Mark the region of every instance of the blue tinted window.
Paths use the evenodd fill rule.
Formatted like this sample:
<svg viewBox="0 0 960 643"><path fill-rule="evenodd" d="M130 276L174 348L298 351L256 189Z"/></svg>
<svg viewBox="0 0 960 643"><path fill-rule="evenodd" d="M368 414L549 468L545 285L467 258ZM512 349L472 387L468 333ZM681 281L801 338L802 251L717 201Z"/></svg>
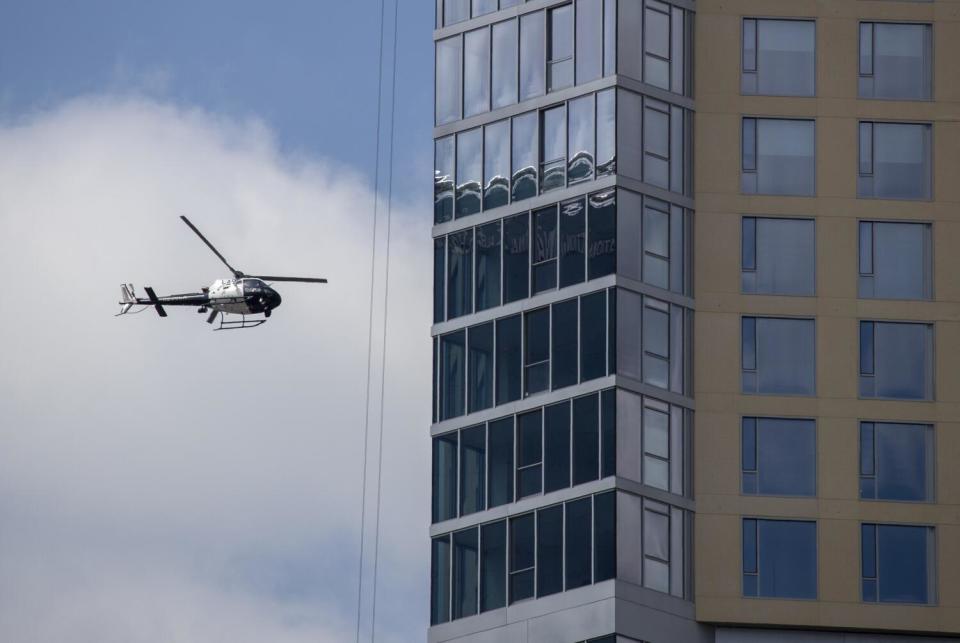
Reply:
<svg viewBox="0 0 960 643"><path fill-rule="evenodd" d="M542 412L538 410L518 416L517 435L517 499L539 493L542 488Z"/></svg>
<svg viewBox="0 0 960 643"><path fill-rule="evenodd" d="M480 608L481 612L506 606L506 525L504 521L493 523L481 526L481 587Z"/></svg>
<svg viewBox="0 0 960 643"><path fill-rule="evenodd" d="M552 388L557 389L578 383L578 355L577 351L578 311L578 299L553 304L552 347L553 351L552 372Z"/></svg>
<svg viewBox="0 0 960 643"><path fill-rule="evenodd" d="M501 224L499 220L476 228L475 276L475 308L477 312L500 305L501 259L502 250L501 235Z"/></svg>
<svg viewBox="0 0 960 643"><path fill-rule="evenodd" d="M478 537L478 529L473 528L453 533L453 585L452 618L455 619L476 614L478 607L478 564L479 560Z"/></svg>
<svg viewBox="0 0 960 643"><path fill-rule="evenodd" d="M933 600L933 529L929 527L900 525L877 525L865 524L862 528L862 567L864 600L870 602L874 601L900 603L927 603ZM875 560L869 560L875 554Z"/></svg>
<svg viewBox="0 0 960 643"><path fill-rule="evenodd" d="M876 397L902 399L933 399L933 324L882 322L861 322L860 385L860 397Z"/></svg>
<svg viewBox="0 0 960 643"><path fill-rule="evenodd" d="M460 515L465 515L485 509L486 437L486 425L479 425L461 431L460 442Z"/></svg>
<svg viewBox="0 0 960 643"><path fill-rule="evenodd" d="M500 405L521 398L522 362L521 316L516 315L496 321L496 404Z"/></svg>
<svg viewBox="0 0 960 643"><path fill-rule="evenodd" d="M544 492L570 487L570 401L562 403L547 407L544 412Z"/></svg>
<svg viewBox="0 0 960 643"><path fill-rule="evenodd" d="M933 500L933 427L929 425L892 423L862 423L860 433L861 439L860 450L861 498L868 499L911 501Z"/></svg>
<svg viewBox="0 0 960 643"><path fill-rule="evenodd" d="M444 420L463 415L465 408L465 363L466 359L465 348L465 331L459 331L441 337L441 378L440 382L441 390L441 408L440 419Z"/></svg>
<svg viewBox="0 0 960 643"><path fill-rule="evenodd" d="M574 284L583 282L585 277L585 250L586 242L585 219L585 208L583 198L561 204L560 213L560 249L559 284L561 288Z"/></svg>
<svg viewBox="0 0 960 643"><path fill-rule="evenodd" d="M489 423L488 498L488 507L491 508L512 502L513 498L514 446L514 420L512 416Z"/></svg>
<svg viewBox="0 0 960 643"><path fill-rule="evenodd" d="M491 407L493 403L493 388L494 330L493 321L488 323L469 328L468 333L469 366L468 377L468 404L469 412L473 412Z"/></svg>
<svg viewBox="0 0 960 643"><path fill-rule="evenodd" d="M563 591L563 505L557 505L537 512L537 597L545 596Z"/></svg>
<svg viewBox="0 0 960 643"><path fill-rule="evenodd" d="M529 297L529 218L527 213L504 219L504 253L503 260L504 282L504 304Z"/></svg>
<svg viewBox="0 0 960 643"><path fill-rule="evenodd" d="M616 577L616 492L608 492L594 496L594 582L599 582Z"/></svg>
<svg viewBox="0 0 960 643"><path fill-rule="evenodd" d="M599 396L595 394L575 399L573 403L573 484L575 485L598 479L599 465Z"/></svg>
<svg viewBox="0 0 960 643"><path fill-rule="evenodd" d="M742 436L743 441L744 493L756 493L762 495L798 495L813 496L816 492L816 430L814 420L770 418L744 418Z"/></svg>
<svg viewBox="0 0 960 643"><path fill-rule="evenodd" d="M813 599L817 597L817 559L816 522L772 520L745 520L743 547L744 595L776 598ZM753 574L754 564L755 560L756 578L748 583L746 577ZM755 534L750 533L753 524L756 530Z"/></svg>
<svg viewBox="0 0 960 643"><path fill-rule="evenodd" d="M565 564L566 590L591 584L591 497L566 503L566 545Z"/></svg>
<svg viewBox="0 0 960 643"><path fill-rule="evenodd" d="M743 393L811 395L815 393L815 325L813 319L765 318L744 317L742 321L742 341Z"/></svg>
<svg viewBox="0 0 960 643"><path fill-rule="evenodd" d="M535 534L534 513L510 519L510 568L509 599L510 603L534 597Z"/></svg>

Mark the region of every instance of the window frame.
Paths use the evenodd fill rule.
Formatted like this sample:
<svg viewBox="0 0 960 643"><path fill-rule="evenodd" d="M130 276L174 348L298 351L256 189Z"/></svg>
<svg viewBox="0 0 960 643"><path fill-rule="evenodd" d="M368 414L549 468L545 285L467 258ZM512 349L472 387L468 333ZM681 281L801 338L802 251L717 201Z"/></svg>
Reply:
<svg viewBox="0 0 960 643"><path fill-rule="evenodd" d="M819 384L817 374L819 362L817 354L818 338L817 316L747 313L742 313L740 317L740 331L741 379L740 394L745 395L775 397L779 396L788 397L817 397ZM779 319L801 321L810 321L813 325L813 386L811 393L764 393L759 391L759 367L757 346L758 338L756 321L762 319ZM752 319L754 324L753 333L754 342L753 353L754 368L750 369L744 366L744 336L746 329L744 322L748 319ZM746 392L743 382L743 373L752 372L757 377L755 390Z"/></svg>
<svg viewBox="0 0 960 643"><path fill-rule="evenodd" d="M916 402L937 402L937 336L936 321L901 320L896 319L857 318L858 330L858 399L865 400L882 400ZM928 366L930 370L923 375L929 379L929 396L921 398L884 396L879 394L867 395L863 394L864 378L873 378L873 390L876 391L876 340L877 324L922 326L928 329L929 333L930 362ZM869 331L871 335L869 355L864 355L864 339ZM873 326L868 332L866 325Z"/></svg>
<svg viewBox="0 0 960 643"><path fill-rule="evenodd" d="M819 246L817 238L817 219L813 216L743 214L740 218L741 224L740 229L741 233L739 237L741 264L740 262L741 282L740 293L745 295L758 296L799 297L809 298L817 296ZM813 246L812 269L813 292L806 294L775 292L760 292L756 290L750 291L744 288L745 273L756 275L761 271L758 265L759 248L758 243L758 226L760 220L807 221L813 223ZM745 266L747 255L747 221L752 222L752 254L752 267Z"/></svg>
<svg viewBox="0 0 960 643"><path fill-rule="evenodd" d="M920 421L909 422L903 421L875 420L859 419L858 424L858 475L859 485L858 496L859 500L869 502L890 502L912 504L929 504L937 502L937 423ZM878 440L878 425L919 426L924 428L924 475L927 485L927 498L913 500L897 499L880 496L879 483L881 474L877 444ZM864 438L868 427L871 433L870 444L870 471L865 471L865 450ZM864 481L872 480L872 493L868 493L864 487Z"/></svg>
<svg viewBox="0 0 960 643"><path fill-rule="evenodd" d="M858 88L857 99L864 100L897 101L930 102L936 100L936 78L935 74L936 54L936 32L933 22L917 20L904 20L865 19L858 20L857 41L857 50L858 54L857 65ZM877 68L876 60L877 38L876 25L922 26L927 28L929 39L929 50L923 53L929 56L929 69L925 70L929 80L929 95L924 97L906 97L866 96L861 90L863 80L867 78L875 80ZM869 66L869 71L864 71L864 28L868 28L870 33Z"/></svg>
<svg viewBox="0 0 960 643"><path fill-rule="evenodd" d="M859 548L860 558L860 603L883 605L934 606L939 605L939 581L941 576L938 572L939 552L939 538L936 525L915 523L873 522L864 520L859 522L860 528ZM926 556L927 590L927 602L895 601L880 601L880 584L882 580L879 541L881 527L904 527L926 529L925 550ZM865 567L866 553L864 545L869 528L872 528L873 536L872 551L874 555L872 564L874 576L868 576ZM873 591L876 598L871 600L866 599L868 581L874 581Z"/></svg>
<svg viewBox="0 0 960 643"><path fill-rule="evenodd" d="M817 55L819 44L818 32L820 27L817 16L777 16L760 15L756 16L743 16L740 25L740 79L739 96L764 96L794 98L814 98L818 96L817 69ZM749 73L755 76L757 85L759 85L759 74L760 52L759 44L760 32L759 23L763 21L794 22L808 22L814 25L813 57L814 61L813 80L813 94L768 94L757 91L751 93L744 91L744 75ZM746 55L747 25L748 21L753 23L753 69L746 69Z"/></svg>
<svg viewBox="0 0 960 643"><path fill-rule="evenodd" d="M763 196L809 198L815 198L819 197L818 166L817 161L819 149L817 130L818 117L792 116L779 116L748 114L743 114L740 118L740 187L739 194L746 196ZM809 194L765 192L759 190L759 147L760 143L759 130L759 121L791 121L813 123L813 132L812 185ZM747 129L748 121L752 123L753 137L752 153L753 167L748 169L745 164L745 157L746 141L745 136ZM744 190L744 177L747 173L756 176L757 189L753 191Z"/></svg>
<svg viewBox="0 0 960 643"><path fill-rule="evenodd" d="M740 420L740 468L741 472L740 489L740 496L783 498L816 498L819 490L818 478L819 470L818 456L819 440L819 425L818 418L805 416L788 416L784 414L779 416L765 415L741 415ZM811 422L813 435L813 488L812 493L762 493L759 488L760 469L759 420L785 420ZM753 468L749 469L744 459L746 448L745 440L749 421L753 421ZM748 474L754 474L756 491L748 491L746 482Z"/></svg>
<svg viewBox="0 0 960 643"><path fill-rule="evenodd" d="M930 202L935 201L936 190L935 181L936 174L935 157L934 121L899 120L872 118L857 118L857 176L856 199L873 200L885 200L907 202ZM897 125L920 126L925 127L927 153L926 166L929 173L926 179L926 195L919 197L891 196L887 195L877 196L876 188L877 125ZM865 145L865 132L869 128L869 160L864 159ZM869 194L864 194L866 187L861 187L861 183L865 183L868 178L870 182Z"/></svg>

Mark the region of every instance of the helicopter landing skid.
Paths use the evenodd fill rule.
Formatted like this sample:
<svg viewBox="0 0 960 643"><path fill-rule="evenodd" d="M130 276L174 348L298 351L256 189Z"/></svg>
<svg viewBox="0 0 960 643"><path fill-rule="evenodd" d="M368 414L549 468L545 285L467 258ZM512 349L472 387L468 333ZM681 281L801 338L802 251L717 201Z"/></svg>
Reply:
<svg viewBox="0 0 960 643"><path fill-rule="evenodd" d="M246 319L247 315L242 315L240 320L227 320L224 313L220 313L220 322L219 327L214 329L214 331L229 330L252 328L259 326L266 323L267 319Z"/></svg>

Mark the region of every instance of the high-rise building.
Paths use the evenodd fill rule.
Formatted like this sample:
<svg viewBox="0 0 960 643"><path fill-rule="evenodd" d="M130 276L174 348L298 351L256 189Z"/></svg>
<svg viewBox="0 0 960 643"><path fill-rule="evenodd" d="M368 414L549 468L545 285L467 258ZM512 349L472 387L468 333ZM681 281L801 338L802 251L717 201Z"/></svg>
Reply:
<svg viewBox="0 0 960 643"><path fill-rule="evenodd" d="M436 0L433 390L430 642L527 643L904 643L960 635L960 476L952 459L960 454L960 33L960 1L948 0Z"/></svg>

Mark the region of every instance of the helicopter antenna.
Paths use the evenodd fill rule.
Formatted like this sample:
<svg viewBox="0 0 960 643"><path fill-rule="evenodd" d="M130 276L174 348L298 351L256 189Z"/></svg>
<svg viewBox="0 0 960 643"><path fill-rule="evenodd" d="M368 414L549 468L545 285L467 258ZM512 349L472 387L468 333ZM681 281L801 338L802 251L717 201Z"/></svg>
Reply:
<svg viewBox="0 0 960 643"><path fill-rule="evenodd" d="M181 218L188 227L201 239L232 273L236 279L244 277L244 273L233 268L224 257L213 245L186 216L181 215Z"/></svg>

